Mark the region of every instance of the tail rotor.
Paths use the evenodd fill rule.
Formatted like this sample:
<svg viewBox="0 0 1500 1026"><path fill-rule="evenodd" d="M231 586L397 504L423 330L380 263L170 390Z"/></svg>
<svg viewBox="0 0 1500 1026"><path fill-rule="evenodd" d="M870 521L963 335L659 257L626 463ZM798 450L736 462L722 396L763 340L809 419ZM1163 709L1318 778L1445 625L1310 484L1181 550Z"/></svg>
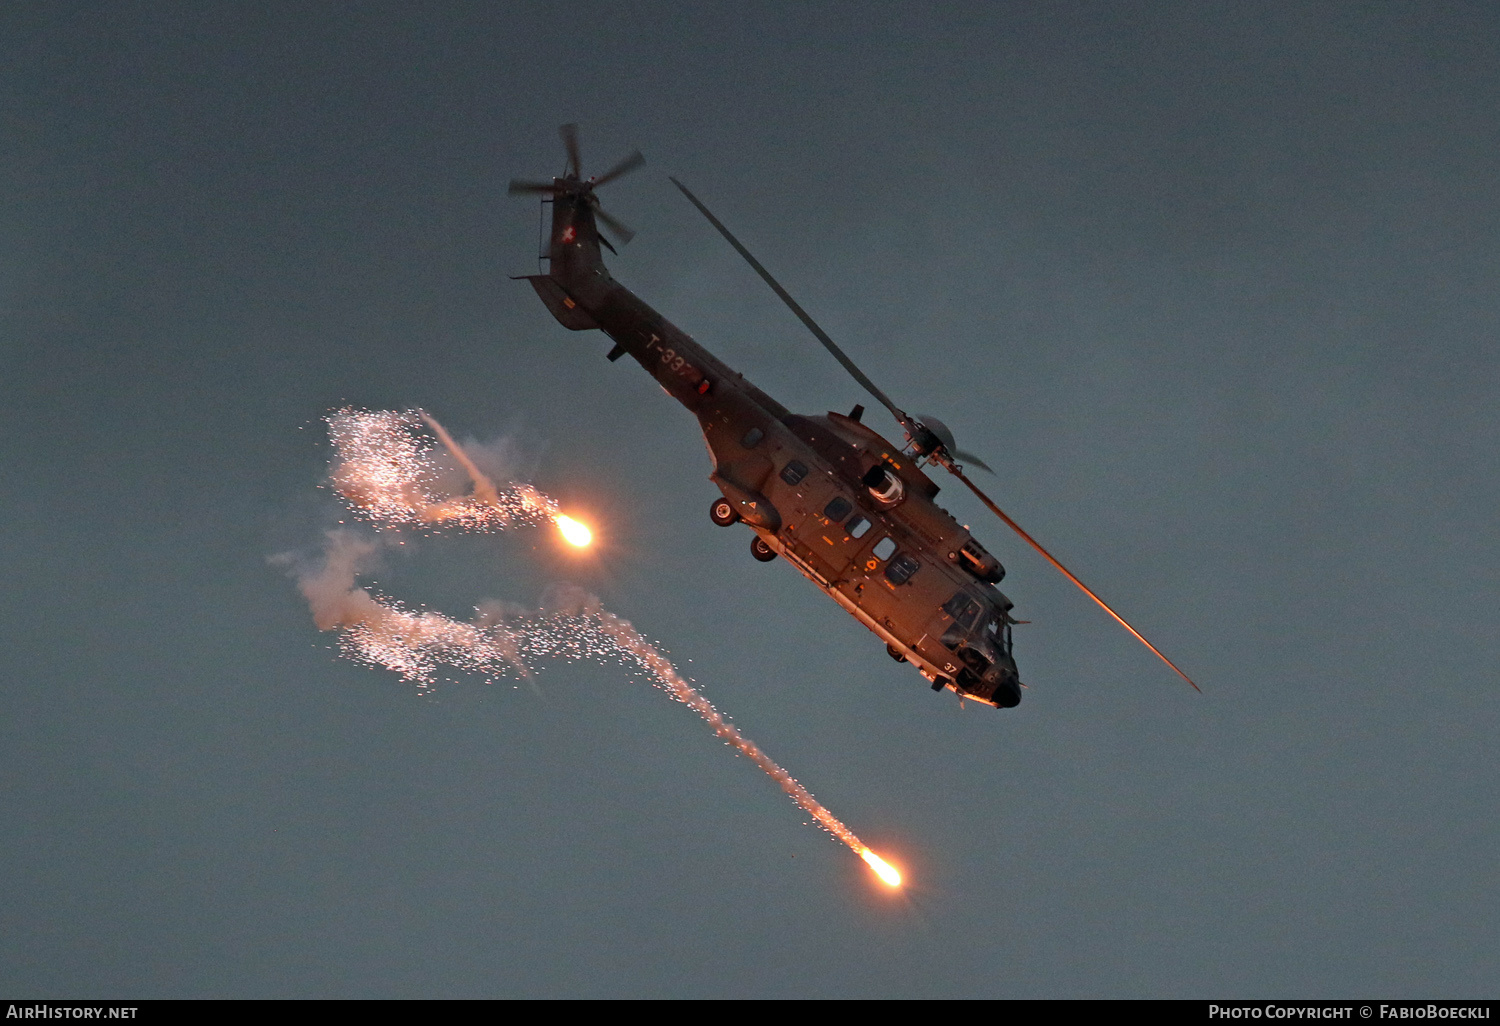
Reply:
<svg viewBox="0 0 1500 1026"><path fill-rule="evenodd" d="M582 179L580 150L577 125L570 123L560 127L560 135L569 160L564 176L548 182L530 180L512 179L507 190L509 195L551 195L554 199L563 198L588 205L602 224L623 244L628 243L636 233L621 221L603 210L594 190L643 166L646 160L638 150L632 152L599 177Z"/></svg>

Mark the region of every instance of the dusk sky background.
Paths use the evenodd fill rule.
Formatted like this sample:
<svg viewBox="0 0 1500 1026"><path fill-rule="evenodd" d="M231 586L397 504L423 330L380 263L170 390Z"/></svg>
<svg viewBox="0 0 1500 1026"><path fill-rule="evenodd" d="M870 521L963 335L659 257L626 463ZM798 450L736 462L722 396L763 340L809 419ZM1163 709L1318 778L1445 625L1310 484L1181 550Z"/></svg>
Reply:
<svg viewBox="0 0 1500 1026"><path fill-rule="evenodd" d="M1493 997L1500 974L1499 651L1500 11L1485 3L218 4L52 2L0 8L0 546L0 991L19 997L756 996ZM640 233L608 266L624 284L793 411L875 406L668 182L692 187L900 406L940 417L998 472L981 485L1204 687L1194 692L949 480L939 499L1007 564L1025 700L1002 712L939 695L785 562L753 562L747 530L710 524L710 462L693 418L598 333L563 330L518 275L537 272L538 204L505 195L506 181L561 173L560 123L575 121L590 174L641 148L648 166L600 192L606 207ZM273 554L313 556L341 510L327 488L327 412L345 406L430 409L459 438L510 441L524 476L596 525L600 543L586 557L562 551L550 531L411 541L370 578L388 594L464 617L486 597L534 604L552 582L580 584L662 646L733 721L910 879L895 896L691 713L617 665L550 663L531 688L459 676L430 692L340 657Z"/></svg>

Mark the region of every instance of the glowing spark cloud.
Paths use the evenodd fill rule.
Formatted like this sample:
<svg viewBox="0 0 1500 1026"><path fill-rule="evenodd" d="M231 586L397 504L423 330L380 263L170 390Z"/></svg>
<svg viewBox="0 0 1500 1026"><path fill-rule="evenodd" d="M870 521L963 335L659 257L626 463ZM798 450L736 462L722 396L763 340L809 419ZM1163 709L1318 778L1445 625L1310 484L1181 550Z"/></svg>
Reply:
<svg viewBox="0 0 1500 1026"><path fill-rule="evenodd" d="M435 420L420 411L364 411L344 409L326 418L337 455L330 475L335 488L357 512L383 527L448 525L466 530L494 531L541 524L552 520L557 513L556 502L526 483L512 483L501 492ZM431 426L449 453L456 459L474 487L471 494L453 497L456 482L445 481L446 469L438 462L431 438L422 432L423 423Z"/></svg>
<svg viewBox="0 0 1500 1026"><path fill-rule="evenodd" d="M377 539L346 530L329 532L322 567L298 577L320 630L341 629L340 649L349 658L391 670L424 687L432 686L441 667L453 667L491 679L515 675L529 678L533 664L547 658L625 664L698 714L722 740L755 763L818 824L862 858L887 885L899 888L902 878L783 768L734 726L628 621L604 610L597 598L573 587L554 589L537 611L495 602L481 603L471 624L434 612L415 612L355 585L359 570L381 548ZM592 536L586 527L558 512L555 501L527 484L512 483L499 490L433 417L419 411L361 411L345 409L327 418L336 453L331 475L335 487L352 507L379 527L452 525L468 530L494 531L554 522L572 544L587 545ZM468 476L472 493L444 497L444 472L421 426L427 425Z"/></svg>
<svg viewBox="0 0 1500 1026"><path fill-rule="evenodd" d="M592 533L585 525L561 513L555 515L554 520L565 540L577 547L586 547L592 542Z"/></svg>

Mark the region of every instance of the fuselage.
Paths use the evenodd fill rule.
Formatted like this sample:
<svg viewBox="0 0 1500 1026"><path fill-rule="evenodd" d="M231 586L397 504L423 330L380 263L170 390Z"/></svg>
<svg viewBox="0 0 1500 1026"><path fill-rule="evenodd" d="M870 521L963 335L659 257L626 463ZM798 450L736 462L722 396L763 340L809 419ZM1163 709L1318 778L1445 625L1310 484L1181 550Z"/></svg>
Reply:
<svg viewBox="0 0 1500 1026"><path fill-rule="evenodd" d="M575 330L600 329L615 342L609 359L630 355L697 418L714 463L711 477L741 522L885 642L891 655L908 660L934 685L995 706L1013 706L1020 698L1020 681L1011 654L1009 600L993 586L1004 574L998 563L934 500L939 488L906 453L851 415L802 416L794 414L735 372L612 277L603 264L589 195L561 195L554 199L548 273L528 278L561 324Z"/></svg>

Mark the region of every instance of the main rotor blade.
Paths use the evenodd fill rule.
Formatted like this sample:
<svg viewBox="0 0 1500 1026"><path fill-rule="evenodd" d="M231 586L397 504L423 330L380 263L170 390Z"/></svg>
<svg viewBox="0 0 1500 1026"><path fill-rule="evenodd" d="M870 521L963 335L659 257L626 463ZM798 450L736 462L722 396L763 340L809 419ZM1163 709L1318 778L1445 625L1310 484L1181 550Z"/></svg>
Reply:
<svg viewBox="0 0 1500 1026"><path fill-rule="evenodd" d="M674 178L670 179L749 264L840 363L869 393L885 406L904 427L912 427L913 420L892 402L843 352L833 341L739 241L684 185Z"/></svg>
<svg viewBox="0 0 1500 1026"><path fill-rule="evenodd" d="M574 177L582 178L581 162L578 138L578 126L575 122L560 126L560 134L568 155Z"/></svg>
<svg viewBox="0 0 1500 1026"><path fill-rule="evenodd" d="M609 214L601 208L595 206L595 215L623 244L627 244L634 236L635 232L623 223Z"/></svg>
<svg viewBox="0 0 1500 1026"><path fill-rule="evenodd" d="M1002 510L984 493L962 473L949 466L949 470L965 484L983 503L1032 547L1135 637L1144 644L1184 680L1201 693L1201 689L1184 673L1141 634L1065 567Z"/></svg>
<svg viewBox="0 0 1500 1026"><path fill-rule="evenodd" d="M556 194L557 190L556 184L552 182L527 181L518 179L511 179L507 190L509 195L528 194Z"/></svg>
<svg viewBox="0 0 1500 1026"><path fill-rule="evenodd" d="M977 456L967 451L954 449L952 455L961 460L965 463L974 465L994 476L995 471Z"/></svg>
<svg viewBox="0 0 1500 1026"><path fill-rule="evenodd" d="M623 159L608 171L593 181L595 188L599 187L638 168L645 163L645 158L640 151L636 150Z"/></svg>

